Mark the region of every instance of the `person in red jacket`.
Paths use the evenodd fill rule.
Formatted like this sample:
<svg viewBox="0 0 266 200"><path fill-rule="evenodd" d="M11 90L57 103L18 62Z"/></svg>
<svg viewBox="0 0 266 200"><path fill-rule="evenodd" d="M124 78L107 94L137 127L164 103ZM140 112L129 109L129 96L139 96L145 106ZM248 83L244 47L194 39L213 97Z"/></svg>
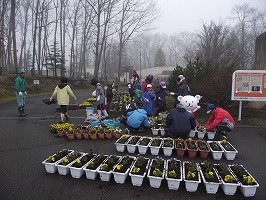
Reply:
<svg viewBox="0 0 266 200"><path fill-rule="evenodd" d="M206 131L211 131L215 130L216 132L221 134L226 137L227 136L226 132L229 132L233 130L235 124L234 120L230 114L225 110L219 107L217 107L213 104L209 104L207 107L207 113L210 113L211 115L208 120L206 124L204 126L206 129Z"/></svg>

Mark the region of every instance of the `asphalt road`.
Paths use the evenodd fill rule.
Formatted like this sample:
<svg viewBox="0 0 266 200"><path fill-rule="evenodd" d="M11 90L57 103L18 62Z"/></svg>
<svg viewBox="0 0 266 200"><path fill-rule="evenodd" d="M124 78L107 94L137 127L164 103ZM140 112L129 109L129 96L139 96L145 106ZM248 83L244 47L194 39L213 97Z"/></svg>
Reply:
<svg viewBox="0 0 266 200"><path fill-rule="evenodd" d="M53 174L48 174L41 162L49 156L65 148L89 152L91 148L96 153L123 155L127 154L117 152L114 143L116 139L108 140L75 140L71 141L66 138L60 138L49 132L49 125L59 121L56 105L45 105L41 100L50 96L41 96L28 98L25 109L28 113L28 117L22 118L18 117L16 101L0 104L0 125L1 129L0 150L0 200L38 200L55 199L59 200L86 199L184 199L246 199L238 188L234 196L225 196L220 186L217 194L211 195L206 193L204 185L200 184L197 191L193 193L187 192L183 181L178 190L174 191L168 189L165 179L159 189L150 188L148 178L145 179L143 185L140 187L133 186L129 176L124 184L116 184L113 178L108 182L102 182L98 176L94 181L86 179L86 176L76 179L72 178L70 174L63 176L57 173ZM239 152L234 161L228 161L224 158L219 161L214 161L210 155L209 160L214 163L224 162L228 164L242 164L255 178L259 182L260 186L257 190L256 195L250 199L262 200L266 199L266 158L264 152L266 141L266 129L258 128L238 127L229 135L228 139ZM83 123L86 115L85 110L70 110L71 122L75 124ZM77 93L78 102L85 100L89 93ZM181 161L190 160L187 155ZM194 160L198 162L203 161L196 157ZM147 157L153 158L152 154L147 154ZM142 135L150 135L150 133L142 133ZM164 157L161 151L160 156Z"/></svg>

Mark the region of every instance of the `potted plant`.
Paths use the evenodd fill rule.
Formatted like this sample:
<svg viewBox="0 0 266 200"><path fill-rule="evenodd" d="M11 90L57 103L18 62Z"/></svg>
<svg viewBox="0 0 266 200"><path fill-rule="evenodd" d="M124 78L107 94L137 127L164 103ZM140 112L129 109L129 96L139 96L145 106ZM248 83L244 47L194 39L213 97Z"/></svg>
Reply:
<svg viewBox="0 0 266 200"><path fill-rule="evenodd" d="M87 179L94 180L96 177L98 173L97 174L97 169L100 165L108 156L102 153L96 156L96 157L92 159L85 165L84 164L83 170L85 171Z"/></svg>
<svg viewBox="0 0 266 200"><path fill-rule="evenodd" d="M100 126L97 128L98 138L103 139L105 138L105 135L103 127Z"/></svg>
<svg viewBox="0 0 266 200"><path fill-rule="evenodd" d="M75 162L74 162L69 166L71 175L74 178L79 178L84 174L84 170L82 169L84 165L96 156L96 154L93 154L91 149L91 151L92 152L83 154L83 156L75 160Z"/></svg>
<svg viewBox="0 0 266 200"><path fill-rule="evenodd" d="M94 127L90 127L90 131L89 135L92 140L96 140L97 138L97 134L98 136L97 131L98 130Z"/></svg>
<svg viewBox="0 0 266 200"><path fill-rule="evenodd" d="M165 169L166 161L162 158L159 156L158 156L154 159L152 159L148 172L147 177L149 178L150 186L154 188L159 188L161 185L161 183L164 178L165 173Z"/></svg>
<svg viewBox="0 0 266 200"><path fill-rule="evenodd" d="M124 152L125 148L126 148L127 142L130 137L130 135L123 135L115 142L116 148L116 150L120 152Z"/></svg>
<svg viewBox="0 0 266 200"><path fill-rule="evenodd" d="M213 140L216 134L216 132L214 131L208 131L207 134L208 139Z"/></svg>
<svg viewBox="0 0 266 200"><path fill-rule="evenodd" d="M75 137L74 131L72 127L68 127L66 133L67 136L69 140L73 140Z"/></svg>
<svg viewBox="0 0 266 200"><path fill-rule="evenodd" d="M198 147L196 141L191 138L189 138L185 140L188 152L190 158L195 158L196 154L198 150Z"/></svg>
<svg viewBox="0 0 266 200"><path fill-rule="evenodd" d="M187 148L186 146L186 142L185 144L184 139L180 138L176 138L178 139L175 139L175 147L177 154L179 157L183 157Z"/></svg>
<svg viewBox="0 0 266 200"><path fill-rule="evenodd" d="M174 140L172 138L168 137L166 138L164 138L163 141L162 148L165 156L171 156L173 148L174 148Z"/></svg>
<svg viewBox="0 0 266 200"><path fill-rule="evenodd" d="M207 193L212 194L213 194L217 193L219 186L221 183L220 179L218 177L216 170L214 170L213 164L212 164L207 161L202 161L204 162L200 163L200 172L202 179L203 182Z"/></svg>
<svg viewBox="0 0 266 200"><path fill-rule="evenodd" d="M127 144L127 151L130 153L134 153L137 147L136 145L141 137L136 135L132 136L131 136L128 141Z"/></svg>
<svg viewBox="0 0 266 200"><path fill-rule="evenodd" d="M122 156L111 155L98 167L97 171L100 175L101 182L102 181L109 181L111 177L112 173L114 167L120 159L121 157Z"/></svg>
<svg viewBox="0 0 266 200"><path fill-rule="evenodd" d="M204 126L201 125L196 127L197 133L197 135L199 139L203 139L205 135L205 131L206 133Z"/></svg>
<svg viewBox="0 0 266 200"><path fill-rule="evenodd" d="M122 134L122 130L118 127L117 126L114 130L114 135L116 139L120 138ZM124 135L124 134L123 133L123 135Z"/></svg>
<svg viewBox="0 0 266 200"><path fill-rule="evenodd" d="M235 164L237 165L229 165L230 168L236 176L240 182L240 189L244 196L246 197L250 197L254 196L256 192L256 188L260 186L259 185L258 183L249 172L245 169L243 165L239 165Z"/></svg>
<svg viewBox="0 0 266 200"><path fill-rule="evenodd" d="M76 126L78 127L75 127L73 131L75 135L75 136L77 139L81 139L82 137L82 131L80 126Z"/></svg>
<svg viewBox="0 0 266 200"><path fill-rule="evenodd" d="M131 181L134 186L141 186L143 182L143 180L145 176L149 165L150 159L148 158L142 157L144 156L141 156L137 157L129 173L130 178L131 176Z"/></svg>
<svg viewBox="0 0 266 200"><path fill-rule="evenodd" d="M113 134L114 128L110 127L107 127L105 130L105 136L107 139L111 139L113 136Z"/></svg>
<svg viewBox="0 0 266 200"><path fill-rule="evenodd" d="M185 182L185 186L187 191L190 192L195 192L197 190L199 182L200 184L201 182L198 166L198 163L185 161L184 163L183 161L183 179Z"/></svg>
<svg viewBox="0 0 266 200"><path fill-rule="evenodd" d="M158 155L159 153L159 151L162 145L162 139L159 137L154 137L150 143L149 148L150 146L151 154L154 155Z"/></svg>
<svg viewBox="0 0 266 200"><path fill-rule="evenodd" d="M207 142L201 139L200 139L196 141L198 146L198 150L200 153L200 157L204 159L208 159L207 158L210 151L210 149Z"/></svg>
<svg viewBox="0 0 266 200"><path fill-rule="evenodd" d="M115 182L118 183L123 184L125 181L129 173L129 171L133 163L136 158L137 157L134 157L126 155L127 156L123 156L121 160L119 162L114 168L113 173Z"/></svg>
<svg viewBox="0 0 266 200"><path fill-rule="evenodd" d="M167 160L166 171L166 178L169 190L177 190L179 187L180 183L182 180L182 166L181 161L176 159L177 158L172 158Z"/></svg>
<svg viewBox="0 0 266 200"><path fill-rule="evenodd" d="M138 143L137 144L138 150L140 154L146 154L149 144L150 143L152 138L150 137L144 136L146 137L141 137Z"/></svg>
<svg viewBox="0 0 266 200"><path fill-rule="evenodd" d="M241 184L239 182L230 168L226 165L222 163L220 163L215 165L214 165L217 171L222 183L221 186L226 196L227 195L234 195L236 191L237 187Z"/></svg>
<svg viewBox="0 0 266 200"><path fill-rule="evenodd" d="M62 175L66 175L68 174L70 170L69 167L72 163L76 159L83 155L84 153L77 151L75 151L69 154L65 157L59 162L56 165L58 169L59 174Z"/></svg>
<svg viewBox="0 0 266 200"><path fill-rule="evenodd" d="M74 151L73 150L65 149L62 150L50 156L42 162L45 166L46 171L49 173L55 173L57 171L57 167L54 165L59 162L66 156L70 153Z"/></svg>
<svg viewBox="0 0 266 200"><path fill-rule="evenodd" d="M223 150L221 147L222 146L218 143L220 142L214 141L207 141L208 145L209 143L210 150L212 154L212 157L216 160L220 160L222 157L224 151Z"/></svg>
<svg viewBox="0 0 266 200"><path fill-rule="evenodd" d="M151 126L152 134L155 136L157 136L159 132L159 125L157 123L153 123Z"/></svg>
<svg viewBox="0 0 266 200"><path fill-rule="evenodd" d="M227 160L234 160L236 155L239 152L226 140L222 140L221 142L220 140L220 144L224 152L223 153Z"/></svg>
<svg viewBox="0 0 266 200"><path fill-rule="evenodd" d="M84 130L83 128L82 134L85 139L89 139L89 131L86 127Z"/></svg>

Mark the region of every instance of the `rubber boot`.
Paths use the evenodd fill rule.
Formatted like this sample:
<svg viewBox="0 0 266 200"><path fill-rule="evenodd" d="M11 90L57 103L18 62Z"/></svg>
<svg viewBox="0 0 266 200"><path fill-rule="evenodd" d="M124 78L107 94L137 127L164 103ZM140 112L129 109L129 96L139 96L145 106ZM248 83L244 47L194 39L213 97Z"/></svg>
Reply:
<svg viewBox="0 0 266 200"><path fill-rule="evenodd" d="M24 115L28 115L24 110L24 105L22 108L22 112Z"/></svg>
<svg viewBox="0 0 266 200"><path fill-rule="evenodd" d="M102 118L104 119L108 117L109 116L106 110L104 110L106 109L102 110L103 115Z"/></svg>
<svg viewBox="0 0 266 200"><path fill-rule="evenodd" d="M22 107L18 107L19 115L19 117L25 117L25 114L23 112Z"/></svg>
<svg viewBox="0 0 266 200"><path fill-rule="evenodd" d="M101 110L97 110L98 115L98 119L102 119L101 118L102 114L101 116L102 111Z"/></svg>
<svg viewBox="0 0 266 200"><path fill-rule="evenodd" d="M64 123L65 121L65 114L64 113L60 113L60 119L61 119L60 123Z"/></svg>
<svg viewBox="0 0 266 200"><path fill-rule="evenodd" d="M69 117L68 113L63 114L65 115L66 120L67 122L70 118L70 115Z"/></svg>

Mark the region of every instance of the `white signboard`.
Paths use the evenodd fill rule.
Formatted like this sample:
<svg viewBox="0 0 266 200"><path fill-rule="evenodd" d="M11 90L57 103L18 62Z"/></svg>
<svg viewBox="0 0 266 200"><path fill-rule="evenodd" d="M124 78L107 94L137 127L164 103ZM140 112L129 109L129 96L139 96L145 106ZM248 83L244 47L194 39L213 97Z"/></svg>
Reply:
<svg viewBox="0 0 266 200"><path fill-rule="evenodd" d="M33 84L38 85L39 84L39 80L33 80Z"/></svg>

